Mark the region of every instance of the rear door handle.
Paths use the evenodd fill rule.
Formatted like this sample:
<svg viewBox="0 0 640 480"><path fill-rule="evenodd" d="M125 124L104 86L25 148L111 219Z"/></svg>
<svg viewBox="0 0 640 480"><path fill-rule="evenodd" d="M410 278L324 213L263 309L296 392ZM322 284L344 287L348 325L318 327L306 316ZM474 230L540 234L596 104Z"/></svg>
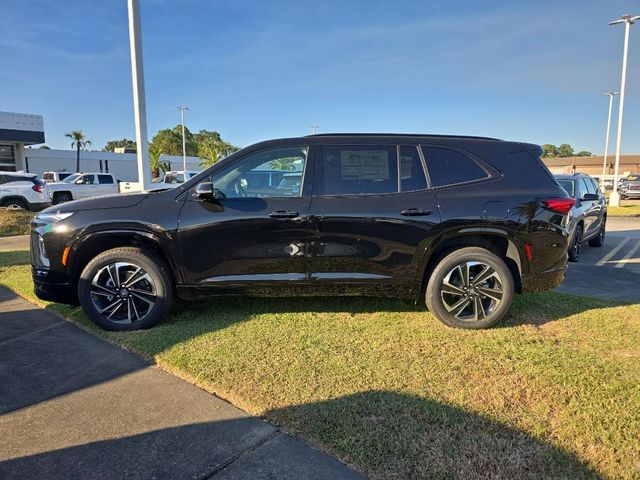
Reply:
<svg viewBox="0 0 640 480"><path fill-rule="evenodd" d="M400 214L404 216L427 216L431 214L433 212L430 210L413 208L409 208L401 211Z"/></svg>
<svg viewBox="0 0 640 480"><path fill-rule="evenodd" d="M269 213L269 217L274 218L294 218L299 216L299 212L298 211L278 210Z"/></svg>

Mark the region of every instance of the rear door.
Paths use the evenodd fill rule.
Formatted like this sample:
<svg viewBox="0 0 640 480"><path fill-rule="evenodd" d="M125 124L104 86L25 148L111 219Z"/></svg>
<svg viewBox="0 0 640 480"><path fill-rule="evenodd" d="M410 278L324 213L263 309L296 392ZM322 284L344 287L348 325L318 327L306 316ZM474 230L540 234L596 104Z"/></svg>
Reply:
<svg viewBox="0 0 640 480"><path fill-rule="evenodd" d="M99 193L102 195L106 195L110 194L117 193L117 187L114 179L112 175L108 174L99 174L98 177Z"/></svg>
<svg viewBox="0 0 640 480"><path fill-rule="evenodd" d="M386 295L411 296L420 258L433 232L433 228L439 221L439 211L433 192L428 186L423 160L416 145L325 145L319 153L314 185L314 193L309 211L309 222L314 232L310 249L309 276L312 289L327 293L347 294L364 291L371 293L382 292Z"/></svg>

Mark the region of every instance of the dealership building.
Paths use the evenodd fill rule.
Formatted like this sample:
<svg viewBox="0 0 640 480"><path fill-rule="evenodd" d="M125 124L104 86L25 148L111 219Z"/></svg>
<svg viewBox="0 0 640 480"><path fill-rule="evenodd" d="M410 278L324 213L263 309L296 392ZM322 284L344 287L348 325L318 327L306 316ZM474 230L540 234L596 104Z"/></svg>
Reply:
<svg viewBox="0 0 640 480"><path fill-rule="evenodd" d="M613 178L615 161L615 155L609 155L605 166L603 156L562 157L544 158L541 159L553 174L572 174L578 172L587 174L598 177L602 176L604 167L605 173L605 179ZM640 173L640 155L620 155L619 176L626 176L632 173Z"/></svg>
<svg viewBox="0 0 640 480"><path fill-rule="evenodd" d="M76 150L41 149L36 146L45 142L44 120L41 115L7 112L0 112L0 171L23 171L40 175L46 171L60 171L75 172L76 166ZM129 182L137 182L137 159L135 153L122 153L81 150L80 155L80 169L84 172L100 172L113 173L118 180ZM173 170L183 170L183 156L174 156L162 155L160 160L169 162ZM201 160L196 157L187 157L187 170L201 170L200 164Z"/></svg>

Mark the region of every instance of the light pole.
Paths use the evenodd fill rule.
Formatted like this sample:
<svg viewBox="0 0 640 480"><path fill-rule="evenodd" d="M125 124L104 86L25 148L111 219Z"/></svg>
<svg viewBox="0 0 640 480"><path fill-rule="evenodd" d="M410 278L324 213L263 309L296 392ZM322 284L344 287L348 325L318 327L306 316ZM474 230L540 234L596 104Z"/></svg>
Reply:
<svg viewBox="0 0 640 480"><path fill-rule="evenodd" d="M181 114L182 136L183 163L183 169L185 173L185 179L186 177L186 170L187 172L186 163L186 148L185 129L184 114L185 110L189 110L190 109L186 106L178 106L177 109L180 110Z"/></svg>
<svg viewBox="0 0 640 480"><path fill-rule="evenodd" d="M134 106L134 117L137 147L136 152L138 176L138 180L144 190L149 183L149 176L145 165L148 164L148 149L145 93L142 49L141 30L140 9L138 0L128 0L128 9L131 63L132 67L133 98Z"/></svg>
<svg viewBox="0 0 640 480"><path fill-rule="evenodd" d="M310 126L312 133L312 134L316 134L317 130L320 127L317 125L310 125Z"/></svg>
<svg viewBox="0 0 640 480"><path fill-rule="evenodd" d="M623 113L625 93L626 76L628 49L629 34L631 25L640 18L640 16L624 15L620 19L610 22L609 25L624 23L625 27L625 31L621 80L619 109L618 114L617 139L615 162L613 191L609 200L611 206L620 206L620 201L618 187L619 162L620 158L622 133Z"/></svg>
<svg viewBox="0 0 640 480"><path fill-rule="evenodd" d="M605 191L605 180L607 160L608 152L609 148L610 128L612 110L613 100L615 95L619 94L619 92L608 91L604 94L609 95L609 105L607 125L606 135L604 156L603 167L603 172L601 184L601 189L604 194Z"/></svg>

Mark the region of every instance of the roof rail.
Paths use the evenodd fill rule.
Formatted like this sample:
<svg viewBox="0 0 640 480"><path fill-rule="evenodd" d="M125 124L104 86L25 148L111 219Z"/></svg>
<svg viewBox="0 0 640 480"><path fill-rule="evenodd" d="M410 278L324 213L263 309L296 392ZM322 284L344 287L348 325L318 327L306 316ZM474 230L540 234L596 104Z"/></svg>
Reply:
<svg viewBox="0 0 640 480"><path fill-rule="evenodd" d="M497 141L504 141L498 138L466 135L456 135L434 134L417 134L395 133L320 133L318 134L311 134L306 137L341 137L352 136L365 137L369 136L378 137L421 137L444 138L471 139Z"/></svg>

